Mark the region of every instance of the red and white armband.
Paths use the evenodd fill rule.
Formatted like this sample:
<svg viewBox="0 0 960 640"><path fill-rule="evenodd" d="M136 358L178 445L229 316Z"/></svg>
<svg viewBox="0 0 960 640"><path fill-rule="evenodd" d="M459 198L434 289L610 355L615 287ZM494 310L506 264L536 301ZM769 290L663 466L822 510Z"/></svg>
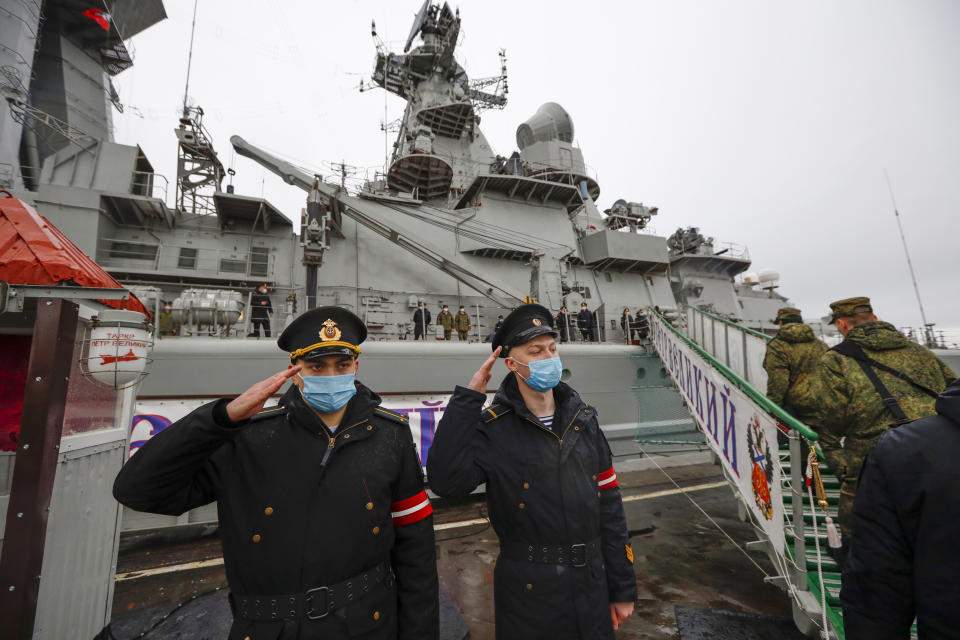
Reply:
<svg viewBox="0 0 960 640"><path fill-rule="evenodd" d="M433 513L433 509L425 490L420 492L406 499L391 504L391 515L394 527L408 525L419 521L427 517Z"/></svg>

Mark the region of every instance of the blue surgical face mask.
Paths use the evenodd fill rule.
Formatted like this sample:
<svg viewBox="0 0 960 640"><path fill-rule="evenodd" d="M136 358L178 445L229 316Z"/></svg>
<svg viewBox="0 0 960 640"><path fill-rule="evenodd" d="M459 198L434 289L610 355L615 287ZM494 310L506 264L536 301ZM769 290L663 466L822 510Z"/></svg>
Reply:
<svg viewBox="0 0 960 640"><path fill-rule="evenodd" d="M332 376L300 376L304 386L301 391L305 401L312 407L318 411L325 414L334 412L345 406L356 393L355 381L355 374L345 374Z"/></svg>
<svg viewBox="0 0 960 640"><path fill-rule="evenodd" d="M528 386L537 391L544 392L553 388L560 382L562 371L562 364L560 358L555 356L551 358L524 363L511 357L518 364L528 366L530 371L530 376L525 378L521 375Z"/></svg>

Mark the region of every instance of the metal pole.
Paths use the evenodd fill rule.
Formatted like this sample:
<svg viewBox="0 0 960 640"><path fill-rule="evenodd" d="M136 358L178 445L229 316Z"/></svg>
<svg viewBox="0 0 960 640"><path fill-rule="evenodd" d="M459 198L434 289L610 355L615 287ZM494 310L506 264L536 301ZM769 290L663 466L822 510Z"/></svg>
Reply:
<svg viewBox="0 0 960 640"><path fill-rule="evenodd" d="M480 304L475 304L476 311L477 329L477 334L478 342L482 342L481 330L480 323Z"/></svg>
<svg viewBox="0 0 960 640"><path fill-rule="evenodd" d="M5 533L0 561L0 618L3 622L3 638L27 640L33 636L50 504L57 467L69 379L64 373L73 361L78 319L78 305L62 299L41 298L37 300L37 306L12 484L6 516Z"/></svg>
<svg viewBox="0 0 960 640"><path fill-rule="evenodd" d="M250 332L250 325L252 313L252 292L248 291L248 295L246 311L245 316L244 337L249 336ZM258 333L259 335L259 328Z"/></svg>
<svg viewBox="0 0 960 640"><path fill-rule="evenodd" d="M892 189L892 185L885 169L884 172L894 209L895 216L904 250L913 286L917 300L923 324L924 338L926 346L930 347L929 333L930 329L928 325L921 299L915 274L902 226L900 216Z"/></svg>
<svg viewBox="0 0 960 640"><path fill-rule="evenodd" d="M788 433L791 468L792 518L794 533L794 552L795 564L802 569L793 569L797 572L791 583L801 590L808 590L805 572L806 562L803 504L804 495L802 490L805 485L803 475L806 463L804 458L801 437L796 431L792 430Z"/></svg>

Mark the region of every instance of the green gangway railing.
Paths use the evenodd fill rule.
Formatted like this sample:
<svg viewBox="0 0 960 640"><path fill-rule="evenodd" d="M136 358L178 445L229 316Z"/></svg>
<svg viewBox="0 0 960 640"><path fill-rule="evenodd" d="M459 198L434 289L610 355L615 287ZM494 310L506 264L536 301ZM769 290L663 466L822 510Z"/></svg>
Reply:
<svg viewBox="0 0 960 640"><path fill-rule="evenodd" d="M821 464L822 477L829 507L826 513L809 500L805 482L805 473L808 452L818 439L816 433L757 389L766 389L766 375L762 367L762 360L771 337L705 311L688 307L684 311L686 330L682 331L653 309L652 316L731 384L741 391L756 407L779 422L787 432L787 444L780 447L779 460L784 519L783 523L785 547L779 549L764 535L767 552L781 559L788 570L777 581L793 598L794 619L799 629L810 637L821 637L825 609L829 637L845 640L839 597L840 583L839 569L827 553L826 524L827 514L836 520L840 481ZM819 559L816 547L818 539L820 548ZM815 538L813 522L817 524Z"/></svg>

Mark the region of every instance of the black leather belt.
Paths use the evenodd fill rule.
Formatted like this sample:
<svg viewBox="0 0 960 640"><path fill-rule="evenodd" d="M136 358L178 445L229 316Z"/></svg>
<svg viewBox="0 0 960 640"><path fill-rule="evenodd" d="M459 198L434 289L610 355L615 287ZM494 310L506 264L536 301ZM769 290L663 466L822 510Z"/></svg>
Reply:
<svg viewBox="0 0 960 640"><path fill-rule="evenodd" d="M508 559L519 561L524 561L537 564L562 565L577 567L585 567L589 560L600 553L600 540L596 539L590 542L565 545L538 544L516 541L501 541L501 553Z"/></svg>
<svg viewBox="0 0 960 640"><path fill-rule="evenodd" d="M232 595L235 618L254 621L283 619L290 620L308 619L313 620L324 618L333 611L359 600L373 591L376 586L383 584L386 589L392 589L394 578L392 570L386 562L338 584L327 586L319 586L298 594L264 596L252 595Z"/></svg>

